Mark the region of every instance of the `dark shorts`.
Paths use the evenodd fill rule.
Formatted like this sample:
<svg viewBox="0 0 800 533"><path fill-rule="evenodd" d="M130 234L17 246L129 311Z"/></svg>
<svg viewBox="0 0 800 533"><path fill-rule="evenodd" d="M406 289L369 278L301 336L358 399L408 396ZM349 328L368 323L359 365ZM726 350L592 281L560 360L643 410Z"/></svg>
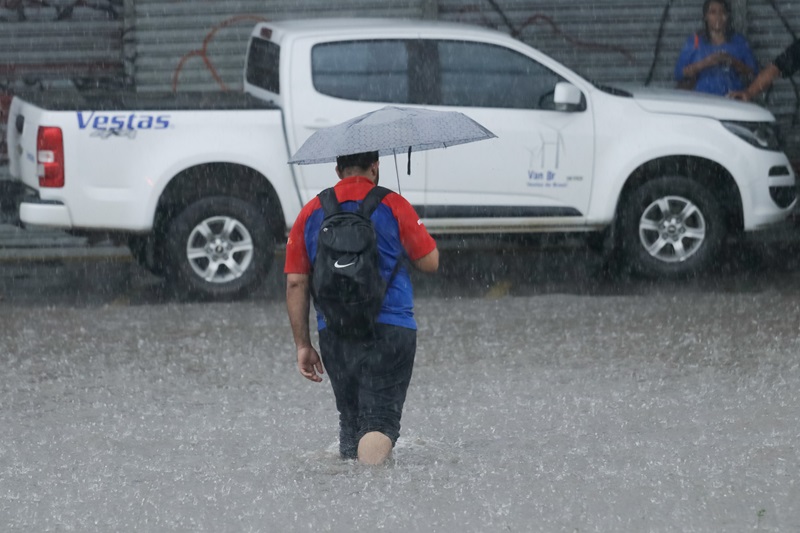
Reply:
<svg viewBox="0 0 800 533"><path fill-rule="evenodd" d="M412 373L416 347L416 331L401 327L379 324L374 339L348 339L340 338L324 329L320 331L320 341L321 357L332 386L340 416L340 454L346 458L356 458L358 441L368 432L377 431L387 436L394 444L399 436L401 415Z"/></svg>

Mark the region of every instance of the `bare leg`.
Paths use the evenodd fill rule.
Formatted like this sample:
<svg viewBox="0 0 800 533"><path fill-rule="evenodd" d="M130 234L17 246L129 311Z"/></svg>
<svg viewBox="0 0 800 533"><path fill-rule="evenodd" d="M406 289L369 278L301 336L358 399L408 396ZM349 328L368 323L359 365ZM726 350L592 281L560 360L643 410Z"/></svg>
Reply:
<svg viewBox="0 0 800 533"><path fill-rule="evenodd" d="M366 434L360 439L358 446L358 462L369 465L378 465L382 464L391 456L392 448L392 442L387 436L379 432L374 431Z"/></svg>

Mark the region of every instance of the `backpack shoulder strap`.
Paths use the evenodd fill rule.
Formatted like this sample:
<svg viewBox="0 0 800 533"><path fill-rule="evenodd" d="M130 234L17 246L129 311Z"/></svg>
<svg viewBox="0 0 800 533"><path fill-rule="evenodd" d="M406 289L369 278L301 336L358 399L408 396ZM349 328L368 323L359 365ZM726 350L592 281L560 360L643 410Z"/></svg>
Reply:
<svg viewBox="0 0 800 533"><path fill-rule="evenodd" d="M390 189L380 186L374 186L368 193L362 202L360 208L360 213L369 219L372 214L381 202L385 196L392 192Z"/></svg>
<svg viewBox="0 0 800 533"><path fill-rule="evenodd" d="M334 188L330 187L322 191L317 195L322 205L325 215L328 216L341 211L341 207L336 196Z"/></svg>

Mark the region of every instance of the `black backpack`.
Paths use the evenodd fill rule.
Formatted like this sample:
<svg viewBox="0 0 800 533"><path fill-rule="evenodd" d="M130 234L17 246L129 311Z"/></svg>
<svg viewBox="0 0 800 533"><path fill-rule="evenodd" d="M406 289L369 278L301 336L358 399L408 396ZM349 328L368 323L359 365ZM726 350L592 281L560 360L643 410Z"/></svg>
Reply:
<svg viewBox="0 0 800 533"><path fill-rule="evenodd" d="M370 190L357 211L343 211L332 188L325 189L318 195L325 213L318 236L318 244L311 277L311 293L330 330L340 336L355 338L368 336L374 332L375 321L380 310L387 288L387 283L380 274L378 249L376 232L370 217L385 196L391 191L383 187L376 186Z"/></svg>

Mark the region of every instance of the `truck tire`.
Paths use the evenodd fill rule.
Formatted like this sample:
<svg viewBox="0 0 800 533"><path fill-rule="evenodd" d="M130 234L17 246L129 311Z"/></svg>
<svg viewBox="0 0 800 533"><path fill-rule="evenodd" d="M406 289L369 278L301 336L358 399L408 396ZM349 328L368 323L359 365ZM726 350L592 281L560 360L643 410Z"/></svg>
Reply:
<svg viewBox="0 0 800 533"><path fill-rule="evenodd" d="M717 256L726 233L725 219L720 205L705 187L695 181L682 177L662 177L645 183L632 193L621 210L620 233L623 264L627 265L635 272L646 277L660 277L675 278L693 275L707 268Z"/></svg>
<svg viewBox="0 0 800 533"><path fill-rule="evenodd" d="M275 240L268 230L268 226L257 208L246 201L234 197L216 196L202 199L192 204L176 215L169 225L166 240L167 278L182 297L194 295L215 299L228 299L240 297L256 288L263 280L274 259Z"/></svg>

